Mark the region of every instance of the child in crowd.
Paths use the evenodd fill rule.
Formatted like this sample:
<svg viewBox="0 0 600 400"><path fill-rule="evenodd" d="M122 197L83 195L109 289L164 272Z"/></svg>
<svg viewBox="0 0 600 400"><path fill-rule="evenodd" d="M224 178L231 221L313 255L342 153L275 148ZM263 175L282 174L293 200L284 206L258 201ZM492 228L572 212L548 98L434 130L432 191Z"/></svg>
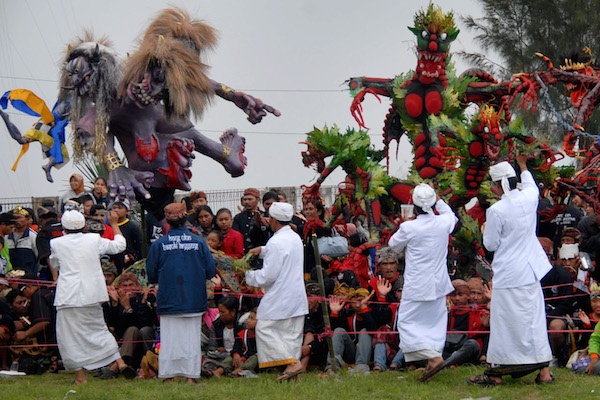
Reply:
<svg viewBox="0 0 600 400"><path fill-rule="evenodd" d="M206 242L210 249L221 252L221 245L222 247L224 237L222 232L218 230L211 230L206 237Z"/></svg>
<svg viewBox="0 0 600 400"><path fill-rule="evenodd" d="M256 316L257 309L253 308L249 313L246 323L246 329L239 332L235 338L234 346L230 356L224 359L213 372L214 376L219 377L227 373L231 377L237 377L243 375L243 371L247 371L256 372L258 365L257 350L256 346L255 329L257 321Z"/></svg>
<svg viewBox="0 0 600 400"><path fill-rule="evenodd" d="M331 321L334 328L333 344L336 362L341 366L345 364L357 364L350 372L356 374L368 374L370 361L372 353L372 336L366 332L374 332L377 328L377 324L369 306L372 295L366 288L350 289L344 297L337 289L334 296L330 299ZM330 372L332 367L328 358L325 372ZM344 307L346 303L350 303L348 307Z"/></svg>
<svg viewBox="0 0 600 400"><path fill-rule="evenodd" d="M221 208L216 215L217 225L223 235L221 250L226 254L233 258L238 259L244 257L244 238L242 234L232 228L233 222L231 211L226 208Z"/></svg>

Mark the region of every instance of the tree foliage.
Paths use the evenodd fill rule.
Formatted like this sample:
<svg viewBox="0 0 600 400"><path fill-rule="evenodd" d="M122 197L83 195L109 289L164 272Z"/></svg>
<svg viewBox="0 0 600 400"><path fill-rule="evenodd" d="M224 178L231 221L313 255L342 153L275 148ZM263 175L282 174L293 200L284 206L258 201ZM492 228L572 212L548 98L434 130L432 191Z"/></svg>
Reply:
<svg viewBox="0 0 600 400"><path fill-rule="evenodd" d="M480 18L465 16L462 21L468 29L476 32L475 40L480 47L483 53L458 53L466 60L488 71L499 79L508 80L513 74L546 69L546 64L534 53L539 52L550 58L556 66L563 64L565 56L588 46L596 57L600 52L600 18L597 0L478 0L483 10L484 17ZM561 141L565 131L549 104L540 99L538 110L535 115L525 115L525 123L528 129L541 139L556 143ZM558 86L548 90L553 106L565 121L572 123L569 100L564 94L564 87ZM599 118L593 116L585 130L591 133L598 132ZM492 62L492 58L501 59L500 63Z"/></svg>

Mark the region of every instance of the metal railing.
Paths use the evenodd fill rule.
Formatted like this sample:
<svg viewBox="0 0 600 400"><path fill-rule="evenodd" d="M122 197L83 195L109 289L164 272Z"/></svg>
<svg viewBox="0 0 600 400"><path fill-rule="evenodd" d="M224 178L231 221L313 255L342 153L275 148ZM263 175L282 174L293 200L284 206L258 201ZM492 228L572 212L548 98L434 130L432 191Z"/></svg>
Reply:
<svg viewBox="0 0 600 400"><path fill-rule="evenodd" d="M204 192L207 194L208 203L214 212L221 208L227 208L231 210L233 215L239 212L240 201L243 195L244 189L233 189L229 190L208 190ZM11 210L18 206L27 207L36 210L41 205L43 201L52 201L56 207L59 200L59 196L45 196L43 197L26 197L0 198L1 211L6 212ZM299 212L302 208L302 188L298 187L270 187L259 189L262 195L269 190L281 190L285 193L289 203L293 205ZM337 193L337 186L323 186L320 191L321 195L325 201L325 206L330 206L333 202ZM181 201L185 196L189 196L189 192L182 192L178 191L175 195L175 201Z"/></svg>

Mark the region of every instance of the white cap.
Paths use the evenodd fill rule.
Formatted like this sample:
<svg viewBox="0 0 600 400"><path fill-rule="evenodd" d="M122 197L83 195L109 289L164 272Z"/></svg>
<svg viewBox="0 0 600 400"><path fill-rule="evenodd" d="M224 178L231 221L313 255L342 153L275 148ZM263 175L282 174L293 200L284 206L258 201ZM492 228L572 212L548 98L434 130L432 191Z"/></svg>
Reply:
<svg viewBox="0 0 600 400"><path fill-rule="evenodd" d="M291 220L294 214L294 209L292 205L288 203L280 202L273 202L269 208L269 215L279 221L284 222L292 221Z"/></svg>
<svg viewBox="0 0 600 400"><path fill-rule="evenodd" d="M510 191L510 186L507 178L516 177L516 173L514 169L509 162L504 161L490 167L489 172L491 179L495 182L500 181L504 193L508 194Z"/></svg>
<svg viewBox="0 0 600 400"><path fill-rule="evenodd" d="M422 183L413 189L412 197L414 205L418 206L424 211L430 214L433 214L433 210L432 208L436 202L437 198L435 191L432 187L424 183Z"/></svg>
<svg viewBox="0 0 600 400"><path fill-rule="evenodd" d="M64 229L69 230L79 230L85 228L85 218L81 212L74 210L69 210L64 213L61 219L61 222Z"/></svg>

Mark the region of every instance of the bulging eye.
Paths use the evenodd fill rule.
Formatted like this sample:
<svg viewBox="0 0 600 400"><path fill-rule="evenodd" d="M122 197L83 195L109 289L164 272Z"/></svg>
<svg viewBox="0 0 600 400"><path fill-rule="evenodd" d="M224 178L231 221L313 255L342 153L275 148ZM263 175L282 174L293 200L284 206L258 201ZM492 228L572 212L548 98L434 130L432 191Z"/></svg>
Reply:
<svg viewBox="0 0 600 400"><path fill-rule="evenodd" d="M424 30L421 32L422 39L423 38L427 38L428 36L428 32Z"/></svg>
<svg viewBox="0 0 600 400"><path fill-rule="evenodd" d="M485 132L483 133L490 133L490 131L489 127L485 126L487 127L484 127L483 131Z"/></svg>
<svg viewBox="0 0 600 400"><path fill-rule="evenodd" d="M444 41L446 40L448 35L446 35L448 34L444 32L444 34L443 32L440 36L440 39Z"/></svg>

